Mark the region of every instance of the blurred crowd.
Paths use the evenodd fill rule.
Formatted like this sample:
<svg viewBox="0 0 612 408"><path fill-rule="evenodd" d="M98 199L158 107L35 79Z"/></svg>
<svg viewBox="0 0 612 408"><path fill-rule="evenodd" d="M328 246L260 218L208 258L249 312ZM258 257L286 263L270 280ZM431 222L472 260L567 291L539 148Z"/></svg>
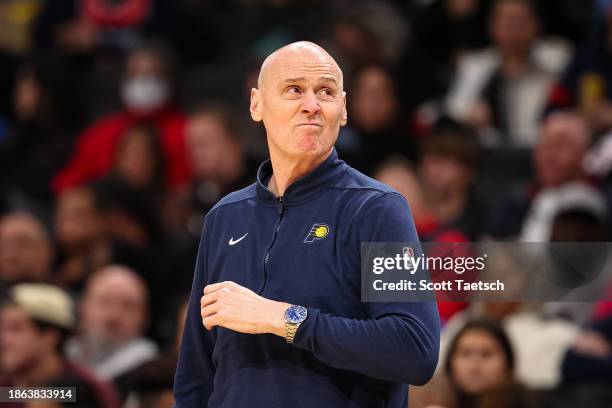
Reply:
<svg viewBox="0 0 612 408"><path fill-rule="evenodd" d="M471 242L485 240L533 242L608 242L612 236L612 0L385 0L2 0L0 12L0 386L76 386L80 407L171 408L173 372L204 214L224 195L254 182L257 165L268 157L264 128L250 121L247 102L263 58L279 47L296 40L316 41L335 57L344 71L349 118L336 144L340 157L357 169L390 185L407 198L422 242ZM612 306L605 302L559 304L454 302L439 304L443 327L440 366L432 383L412 390L410 407L604 407L612 400ZM16 408L43 405L13 404Z"/></svg>

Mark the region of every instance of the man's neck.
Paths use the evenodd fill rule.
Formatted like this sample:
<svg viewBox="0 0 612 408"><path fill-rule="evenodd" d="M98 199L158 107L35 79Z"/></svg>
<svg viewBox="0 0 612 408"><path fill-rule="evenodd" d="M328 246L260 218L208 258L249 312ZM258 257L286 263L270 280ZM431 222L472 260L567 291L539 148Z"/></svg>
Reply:
<svg viewBox="0 0 612 408"><path fill-rule="evenodd" d="M13 376L15 385L24 387L29 386L43 385L53 378L61 374L63 369L63 365L61 357L54 353L43 358L34 366L23 372Z"/></svg>
<svg viewBox="0 0 612 408"><path fill-rule="evenodd" d="M331 148L327 153L319 156L306 156L297 158L289 157L285 157L279 154L270 153L273 171L272 177L268 183L268 188L278 197L283 196L288 186L302 177L308 174L312 171L328 158L332 150Z"/></svg>

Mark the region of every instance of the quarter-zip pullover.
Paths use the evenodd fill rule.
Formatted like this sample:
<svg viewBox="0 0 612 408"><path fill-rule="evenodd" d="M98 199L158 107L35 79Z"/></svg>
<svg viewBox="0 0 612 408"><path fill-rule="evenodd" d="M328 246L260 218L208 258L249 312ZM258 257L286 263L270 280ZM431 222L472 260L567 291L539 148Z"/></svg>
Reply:
<svg viewBox="0 0 612 408"><path fill-rule="evenodd" d="M406 200L391 188L358 172L337 157L333 149L327 159L310 173L289 186L283 196L277 198L266 186L273 172L269 159L259 167L256 183L223 198L206 216L197 258L192 290L175 380L176 408L217 407L229 408L352 407L374 407L405 408L407 401L407 384L421 385L429 380L437 364L439 344L439 321L435 302L361 302L360 246L362 242L419 242ZM200 300L205 285L230 280L238 283L269 299L305 306L309 316L298 328L293 344L287 344L283 338L271 334L247 335L218 327L208 332L203 326L200 311Z"/></svg>

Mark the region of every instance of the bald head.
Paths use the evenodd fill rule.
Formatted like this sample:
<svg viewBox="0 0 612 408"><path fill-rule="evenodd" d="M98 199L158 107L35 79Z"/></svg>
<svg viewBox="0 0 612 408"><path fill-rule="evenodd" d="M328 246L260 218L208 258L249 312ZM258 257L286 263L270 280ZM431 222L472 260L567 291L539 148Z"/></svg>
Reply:
<svg viewBox="0 0 612 408"><path fill-rule="evenodd" d="M343 76L338 64L327 52L317 45L309 42L297 42L281 48L270 55L262 65L258 82L258 88L251 89L250 113L253 120L257 122L263 122L266 131L271 158L278 173L286 169L297 174L287 177L295 179L324 160L331 152L334 144L338 137L340 127L347 123L346 94L343 89ZM286 182L279 188L278 193L283 193ZM302 168L297 172L290 169Z"/></svg>
<svg viewBox="0 0 612 408"><path fill-rule="evenodd" d="M128 267L121 265L110 265L102 268L94 273L87 283L87 291L93 290L96 286L101 285L103 286L106 282L121 283L121 286L128 286L134 288L134 292L139 292L140 296L146 298L148 290L145 282L136 272Z"/></svg>
<svg viewBox="0 0 612 408"><path fill-rule="evenodd" d="M314 43L306 41L301 41L289 44L271 53L264 61L261 67L257 83L258 88L262 89L268 77L276 75L279 68L293 60L298 59L303 61L307 61L313 64L318 64L329 67L337 73L339 89L343 89L343 74L339 66L334 59L328 52L318 45Z"/></svg>
<svg viewBox="0 0 612 408"><path fill-rule="evenodd" d="M129 268L118 265L110 265L96 272L88 282L82 306L82 328L84 333L108 342L119 342L128 341L142 335L146 324L148 312L148 290L146 284L138 274Z"/></svg>
<svg viewBox="0 0 612 408"><path fill-rule="evenodd" d="M555 187L584 177L583 170L583 159L590 145L591 137L588 126L584 119L576 113L567 112L553 113L547 118L542 127L539 141L534 150L534 161L537 178L541 185L545 187Z"/></svg>

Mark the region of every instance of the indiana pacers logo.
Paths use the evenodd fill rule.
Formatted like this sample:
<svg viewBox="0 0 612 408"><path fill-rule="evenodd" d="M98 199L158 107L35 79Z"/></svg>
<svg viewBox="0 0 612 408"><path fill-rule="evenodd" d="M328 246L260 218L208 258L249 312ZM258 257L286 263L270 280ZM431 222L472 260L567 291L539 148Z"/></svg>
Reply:
<svg viewBox="0 0 612 408"><path fill-rule="evenodd" d="M326 224L319 223L315 223L311 228L308 233L304 241L306 243L310 243L316 240L324 239L329 233L330 229Z"/></svg>

